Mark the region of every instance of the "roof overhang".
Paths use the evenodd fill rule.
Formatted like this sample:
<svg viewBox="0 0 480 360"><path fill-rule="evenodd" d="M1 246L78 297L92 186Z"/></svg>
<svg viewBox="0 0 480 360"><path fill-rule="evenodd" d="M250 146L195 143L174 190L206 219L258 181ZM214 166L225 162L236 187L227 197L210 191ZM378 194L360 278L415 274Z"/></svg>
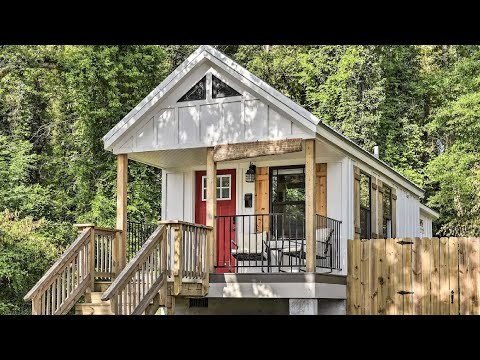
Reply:
<svg viewBox="0 0 480 360"><path fill-rule="evenodd" d="M439 217L439 213L430 208L423 204L420 204L420 212L421 212L433 218L434 219L438 219Z"/></svg>
<svg viewBox="0 0 480 360"><path fill-rule="evenodd" d="M330 126L320 121L317 127L317 134L322 138L347 153L357 161L361 161L385 175L395 182L419 197L424 197L424 190L383 161L376 157L371 153L364 149L353 141Z"/></svg>

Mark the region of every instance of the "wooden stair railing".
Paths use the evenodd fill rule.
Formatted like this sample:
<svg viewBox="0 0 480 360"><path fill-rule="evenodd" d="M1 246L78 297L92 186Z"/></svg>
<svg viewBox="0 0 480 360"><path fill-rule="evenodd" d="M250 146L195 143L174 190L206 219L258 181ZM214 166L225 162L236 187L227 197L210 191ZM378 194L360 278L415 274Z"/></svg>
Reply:
<svg viewBox="0 0 480 360"><path fill-rule="evenodd" d="M143 245L134 257L121 272L111 285L105 292L102 297L102 301L110 300L113 313L117 315L135 315L144 313L152 300L159 295L159 290L164 289L166 299L167 280L166 276L167 264L167 243L165 233L165 227L160 225Z"/></svg>
<svg viewBox="0 0 480 360"><path fill-rule="evenodd" d="M88 288L93 292L95 277L107 278L113 276L112 269L112 256L115 233L120 230L97 228L92 224L77 225L80 231L77 238L28 293L24 296L24 301L32 301L32 315L58 315L67 314Z"/></svg>
<svg viewBox="0 0 480 360"><path fill-rule="evenodd" d="M182 293L182 284L194 285L195 296L204 296L208 291L208 265L207 238L212 231L211 227L180 221L162 221L159 226L103 295L101 300L105 301L110 300L113 314L139 315L145 313L152 314L161 306L175 306L173 297ZM186 295L191 295L193 289L188 286L184 289ZM171 293L167 293L168 282L172 283Z"/></svg>

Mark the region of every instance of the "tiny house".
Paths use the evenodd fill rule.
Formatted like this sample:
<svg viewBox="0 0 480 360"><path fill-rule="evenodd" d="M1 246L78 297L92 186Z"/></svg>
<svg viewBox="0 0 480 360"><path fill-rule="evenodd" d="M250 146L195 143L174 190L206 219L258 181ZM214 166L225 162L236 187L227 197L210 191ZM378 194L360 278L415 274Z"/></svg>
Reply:
<svg viewBox="0 0 480 360"><path fill-rule="evenodd" d="M347 261L347 240L355 238L384 238L432 236L432 222L439 214L420 203L424 191L372 153L368 152L214 48L202 45L114 127L103 138L105 149L117 155L119 164L117 226L116 241L126 243L126 176L128 161L136 161L162 169L162 221L172 220L211 231L206 249L208 261L208 284L201 301L177 290L176 312L187 314L230 313L241 314L312 314L345 313ZM118 272L127 264L119 244ZM182 246L196 256L193 244L185 240ZM169 244L169 254L173 258L174 246ZM188 260L183 260L183 268L188 267Z"/></svg>

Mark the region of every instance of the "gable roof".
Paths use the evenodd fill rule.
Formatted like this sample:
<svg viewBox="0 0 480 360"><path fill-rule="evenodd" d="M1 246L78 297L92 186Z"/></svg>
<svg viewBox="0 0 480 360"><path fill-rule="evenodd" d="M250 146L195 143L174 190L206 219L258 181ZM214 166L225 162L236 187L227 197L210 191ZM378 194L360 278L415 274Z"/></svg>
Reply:
<svg viewBox="0 0 480 360"><path fill-rule="evenodd" d="M424 190L384 162L329 125L324 123L314 115L293 101L216 49L208 45L202 45L196 50L152 91L102 138L105 149L111 150L114 143L150 109L165 97L169 91L189 73L193 68L207 60L215 64L268 101L275 105L310 130L318 134L334 144L343 148L347 145L348 151L358 159L366 159L368 164L376 168L380 167L386 175L403 184L407 188L419 196L423 196Z"/></svg>

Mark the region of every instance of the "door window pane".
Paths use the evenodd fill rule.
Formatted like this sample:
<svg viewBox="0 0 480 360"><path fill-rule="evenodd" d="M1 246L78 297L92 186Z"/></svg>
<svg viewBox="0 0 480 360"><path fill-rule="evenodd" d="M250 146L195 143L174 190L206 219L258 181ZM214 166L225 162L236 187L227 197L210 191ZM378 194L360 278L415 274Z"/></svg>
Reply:
<svg viewBox="0 0 480 360"><path fill-rule="evenodd" d="M231 175L217 175L216 184L216 192L217 200L231 200ZM205 201L206 199L206 176L202 176L202 183L203 184L202 191L202 200Z"/></svg>

